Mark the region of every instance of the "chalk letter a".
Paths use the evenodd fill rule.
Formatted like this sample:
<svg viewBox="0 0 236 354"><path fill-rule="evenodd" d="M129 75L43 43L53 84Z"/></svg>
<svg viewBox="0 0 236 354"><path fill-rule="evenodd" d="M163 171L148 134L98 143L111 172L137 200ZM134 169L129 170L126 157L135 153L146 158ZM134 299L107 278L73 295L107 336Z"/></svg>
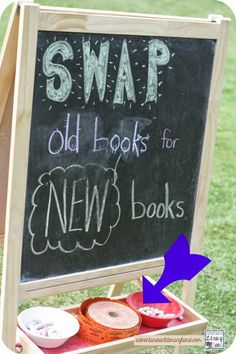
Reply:
<svg viewBox="0 0 236 354"><path fill-rule="evenodd" d="M123 41L123 42L120 61L118 73L116 86L114 98L114 103L119 104L123 104L124 100L124 88L126 88L127 95L127 99L136 102L135 92L133 79L130 62L128 49L126 40Z"/></svg>

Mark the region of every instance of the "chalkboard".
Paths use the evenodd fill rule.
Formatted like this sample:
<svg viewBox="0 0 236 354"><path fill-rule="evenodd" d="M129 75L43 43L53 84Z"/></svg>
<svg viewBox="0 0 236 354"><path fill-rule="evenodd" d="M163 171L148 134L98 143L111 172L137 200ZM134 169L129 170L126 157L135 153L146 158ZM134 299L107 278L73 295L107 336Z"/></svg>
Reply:
<svg viewBox="0 0 236 354"><path fill-rule="evenodd" d="M152 259L162 256L182 232L190 239L192 228L211 78L216 40L206 39L96 34L64 32L38 31L38 38L30 142L22 253L21 281L23 282Z"/></svg>

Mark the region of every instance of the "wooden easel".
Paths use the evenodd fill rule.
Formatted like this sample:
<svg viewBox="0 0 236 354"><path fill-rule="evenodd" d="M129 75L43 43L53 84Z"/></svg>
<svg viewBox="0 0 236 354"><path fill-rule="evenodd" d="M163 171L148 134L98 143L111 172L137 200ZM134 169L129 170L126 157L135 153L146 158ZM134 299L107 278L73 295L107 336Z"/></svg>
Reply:
<svg viewBox="0 0 236 354"><path fill-rule="evenodd" d="M5 220L6 203L7 195L7 187L9 163L10 145L11 133L12 111L13 107L14 85L17 50L18 29L19 23L19 7L17 3L15 3L12 9L7 30L1 52L0 61L0 103L1 101L0 110L0 166L1 164L0 174L0 244L3 244L3 240Z"/></svg>
<svg viewBox="0 0 236 354"><path fill-rule="evenodd" d="M110 296L119 295L122 290L124 281L138 278L142 275L152 274L163 271L163 258L148 261L143 264L138 263L90 272L23 284L19 284L21 259L21 250L23 230L23 212L26 189L27 161L29 142L25 137L29 135L32 106L34 65L36 56L35 49L38 30L46 29L54 31L59 31L85 28L77 22L79 17L88 22L86 30L93 32L98 30L107 33L113 30L114 24L113 17L116 18L117 33L127 33L127 27L131 19L132 25L128 32L134 34L141 28L145 28L147 18L150 22L149 32L156 34L158 29L158 36L165 35L167 31L178 36L186 36L186 28L179 25L182 20L188 28L188 35L194 38L209 38L216 39L217 43L209 101L208 116L206 126L195 210L191 244L191 253L201 253L204 231L204 227L210 178L210 174L216 130L216 116L219 109L219 101L222 85L228 33L228 19L213 15L206 19L193 19L173 17L160 17L96 11L40 7L35 4L22 4L20 12L20 21L18 30L18 14L17 5L14 6L1 60L0 73L1 81L7 82L7 87L0 89L0 99L3 104L0 113L0 121L3 116L2 124L8 122L6 135L10 137L10 117L13 113L10 166L8 184L7 209L5 235L3 276L1 306L1 330L0 337L3 342L2 349L4 353L11 353L14 348L16 339L15 332L18 305L20 301L39 296L45 296L73 290L79 290L96 285L114 284L109 293ZM189 314L195 318L194 324L171 330L165 329L157 332L161 334L172 333L179 334L200 334L206 325L206 320L189 306L194 306L197 279L184 283L181 303ZM103 353L128 353L140 349L132 346L132 339L91 348L87 350L79 350L78 353L98 352ZM43 353L40 349L30 342L24 334L19 331L19 336L24 348L24 353ZM8 158L2 157L3 163L7 170ZM12 107L13 85L15 77L14 102ZM23 170L20 176L18 172L19 164ZM16 76L15 73L15 61L17 50ZM3 145L9 147L9 139ZM18 49L15 41L18 36ZM3 195L3 209L5 199ZM182 348L181 353L186 351Z"/></svg>

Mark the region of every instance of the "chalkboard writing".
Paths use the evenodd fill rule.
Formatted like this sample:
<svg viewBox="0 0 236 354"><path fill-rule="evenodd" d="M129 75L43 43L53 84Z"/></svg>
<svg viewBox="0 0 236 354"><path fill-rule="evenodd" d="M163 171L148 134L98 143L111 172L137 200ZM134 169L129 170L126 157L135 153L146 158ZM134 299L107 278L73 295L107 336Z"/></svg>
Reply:
<svg viewBox="0 0 236 354"><path fill-rule="evenodd" d="M52 32L40 31L38 35L37 52L26 196L21 281L27 281L151 259L162 256L180 233L184 233L190 240L192 227L211 76L215 46L215 40L161 37L110 35Z"/></svg>

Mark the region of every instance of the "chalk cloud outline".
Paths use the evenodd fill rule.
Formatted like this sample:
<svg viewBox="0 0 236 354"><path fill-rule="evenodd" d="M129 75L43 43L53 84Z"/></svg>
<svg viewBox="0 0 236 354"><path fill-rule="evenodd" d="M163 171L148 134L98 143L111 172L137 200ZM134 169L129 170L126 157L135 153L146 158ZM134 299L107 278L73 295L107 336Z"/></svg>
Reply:
<svg viewBox="0 0 236 354"><path fill-rule="evenodd" d="M103 166L93 163L88 163L84 167L78 164L74 164L69 166L65 168L58 166L49 171L44 173L39 176L38 181L39 185L37 187L34 191L31 198L31 205L33 205L33 208L30 214L28 221L28 230L31 237L30 247L33 254L37 255L41 255L47 252L49 249L53 251L57 250L57 249L66 254L73 253L75 250L80 249L86 251L90 251L96 246L102 246L106 244L111 236L112 230L119 222L121 214L120 199L120 193L119 189L116 184L118 176L116 169L110 168L104 168ZM68 171L69 169L74 167L79 168L85 169L87 165L88 166L98 166L106 172L113 171L113 182L110 184L117 190L117 200L115 204L118 210L118 215L114 224L109 226L109 232L104 242L100 243L94 238L90 247L86 247L82 246L78 240L76 240L76 244L74 248L70 250L65 250L59 240L57 246L52 246L48 237L46 243L44 250L39 251L34 250L34 238L36 237L36 233L33 232L31 227L32 221L35 211L38 206L35 202L35 198L37 194L41 187L44 187L44 183L42 183L42 180L45 175L51 176L52 173L57 170L61 170L64 173Z"/></svg>

